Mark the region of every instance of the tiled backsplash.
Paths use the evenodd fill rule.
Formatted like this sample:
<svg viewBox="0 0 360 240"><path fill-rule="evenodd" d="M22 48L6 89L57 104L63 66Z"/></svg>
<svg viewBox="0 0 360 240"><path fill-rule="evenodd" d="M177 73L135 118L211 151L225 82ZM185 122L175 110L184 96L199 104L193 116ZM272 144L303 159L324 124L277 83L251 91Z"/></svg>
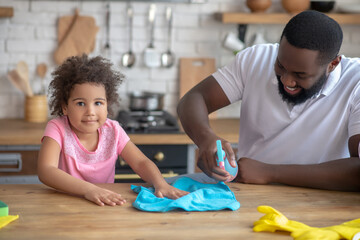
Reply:
<svg viewBox="0 0 360 240"><path fill-rule="evenodd" d="M111 59L116 69L121 71L126 77L125 81L119 90L122 97L121 108L126 108L128 104L128 93L137 90L144 90L165 93L165 109L174 114L179 95L178 84L179 57L210 57L215 58L217 67L221 67L233 59L233 53L222 46L223 39L227 33L232 32L237 33L237 24L224 24L214 19L214 13L222 11L237 11L250 12L246 5L246 0L208 0L203 4L173 3L162 2L156 3L157 8L155 26L155 49L162 53L167 49L167 28L165 16L166 7L172 7L173 13L172 50L177 57L176 62L171 68L145 68L142 58L144 50L149 42L149 33L147 18L150 3L137 1L132 4L134 10L133 29L133 50L136 55L136 65L129 70L120 66L120 58L128 49L128 34L126 14L126 1L110 1L110 41ZM7 72L15 68L17 62L24 60L29 66L31 84L35 92L40 91L40 79L36 75L36 65L43 62L48 64L48 71L46 75L46 85L51 81L51 73L56 66L53 59L53 54L57 47L57 20L61 17L67 15L73 15L76 8L79 9L80 15L93 16L99 29L96 38L96 45L92 56L102 54L105 43L106 1L74 1L0 0L0 7L14 6L14 16L10 18L0 18L0 118L23 118L24 97L18 90L13 87L6 77ZM360 56L360 25L344 25L344 42L341 53L351 57ZM245 38L248 43L256 32L261 32L268 42L277 42L284 25L249 25ZM219 111L218 117L239 117L240 103ZM269 12L285 12L281 5L281 0L273 0ZM360 3L358 0L354 1L338 0L342 3L353 2Z"/></svg>

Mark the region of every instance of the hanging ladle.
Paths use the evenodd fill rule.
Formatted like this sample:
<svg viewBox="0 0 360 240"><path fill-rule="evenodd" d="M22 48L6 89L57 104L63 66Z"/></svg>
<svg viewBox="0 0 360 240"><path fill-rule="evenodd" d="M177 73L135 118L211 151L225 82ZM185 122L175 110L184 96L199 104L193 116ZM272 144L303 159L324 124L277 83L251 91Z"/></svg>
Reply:
<svg viewBox="0 0 360 240"><path fill-rule="evenodd" d="M107 2L106 7L106 40L104 48L104 53L105 57L109 59L111 58L110 53L110 4L111 3Z"/></svg>
<svg viewBox="0 0 360 240"><path fill-rule="evenodd" d="M121 61L122 66L129 68L130 68L134 65L135 61L135 55L132 51L132 30L133 14L133 10L131 6L132 5L128 5L127 12L128 19L129 37L129 51L124 54L123 55Z"/></svg>
<svg viewBox="0 0 360 240"><path fill-rule="evenodd" d="M36 72L39 77L40 77L41 81L41 87L40 94L45 94L46 92L45 86L45 82L44 80L47 70L47 65L45 63L41 63L37 65Z"/></svg>
<svg viewBox="0 0 360 240"><path fill-rule="evenodd" d="M171 51L171 45L172 21L172 10L169 6L166 11L166 17L168 24L168 40L167 38L168 43L168 47L167 51L161 54L161 65L168 68L172 66L173 65L175 60L175 56Z"/></svg>

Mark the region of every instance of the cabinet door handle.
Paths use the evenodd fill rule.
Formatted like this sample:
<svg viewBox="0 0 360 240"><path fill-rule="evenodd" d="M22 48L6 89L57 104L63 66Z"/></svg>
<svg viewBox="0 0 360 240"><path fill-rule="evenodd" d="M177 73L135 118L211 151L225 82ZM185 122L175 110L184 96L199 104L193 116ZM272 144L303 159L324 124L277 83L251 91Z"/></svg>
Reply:
<svg viewBox="0 0 360 240"><path fill-rule="evenodd" d="M21 154L17 153L1 153L0 156L0 172L20 172L22 168L22 161Z"/></svg>
<svg viewBox="0 0 360 240"><path fill-rule="evenodd" d="M162 162L165 158L165 156L163 152L160 151L156 153L153 158L158 162Z"/></svg>
<svg viewBox="0 0 360 240"><path fill-rule="evenodd" d="M140 176L136 174L115 174L115 179L140 179ZM170 171L166 173L165 173L160 174L165 178L170 177L174 177L180 175L177 173L172 172L174 171Z"/></svg>

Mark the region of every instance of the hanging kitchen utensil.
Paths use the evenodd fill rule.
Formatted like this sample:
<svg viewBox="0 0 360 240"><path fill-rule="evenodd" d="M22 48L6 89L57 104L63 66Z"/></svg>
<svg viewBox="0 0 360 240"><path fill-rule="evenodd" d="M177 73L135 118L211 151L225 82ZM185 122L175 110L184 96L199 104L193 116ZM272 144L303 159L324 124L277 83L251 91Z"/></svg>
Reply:
<svg viewBox="0 0 360 240"><path fill-rule="evenodd" d="M167 39L168 43L167 50L166 52L162 53L161 58L161 65L168 68L172 66L173 65L175 60L175 56L171 51L171 45L172 37L171 39L172 33L172 10L169 6L166 11L166 18L168 25L168 35Z"/></svg>
<svg viewBox="0 0 360 240"><path fill-rule="evenodd" d="M160 58L160 54L155 50L154 45L154 26L155 18L156 8L155 4L151 4L150 6L148 19L149 23L150 31L150 41L148 47L145 49L144 54L144 60L145 66L152 68L157 67L159 67L161 65Z"/></svg>
<svg viewBox="0 0 360 240"><path fill-rule="evenodd" d="M110 57L110 4L111 3L107 2L106 9L106 37L104 49L104 54L105 58L110 59L111 55Z"/></svg>
<svg viewBox="0 0 360 240"><path fill-rule="evenodd" d="M8 72L7 77L9 80L15 87L26 95L27 95L27 88L25 83L21 78L20 76L16 70L11 70L13 71Z"/></svg>
<svg viewBox="0 0 360 240"><path fill-rule="evenodd" d="M41 63L37 65L36 71L38 76L40 77L41 81L41 87L40 94L43 95L44 95L46 91L45 90L45 83L44 79L47 71L47 65L45 63Z"/></svg>
<svg viewBox="0 0 360 240"><path fill-rule="evenodd" d="M124 54L123 55L121 61L122 66L129 68L131 68L135 63L135 55L132 50L132 34L133 16L133 10L131 5L129 4L127 9L128 25L129 37L128 35L129 43L129 51Z"/></svg>
<svg viewBox="0 0 360 240"><path fill-rule="evenodd" d="M26 89L25 92L27 96L33 96L33 92L30 85L29 80L29 71L28 66L25 61L21 61L17 63L16 70L18 74L20 77L20 79L24 85Z"/></svg>

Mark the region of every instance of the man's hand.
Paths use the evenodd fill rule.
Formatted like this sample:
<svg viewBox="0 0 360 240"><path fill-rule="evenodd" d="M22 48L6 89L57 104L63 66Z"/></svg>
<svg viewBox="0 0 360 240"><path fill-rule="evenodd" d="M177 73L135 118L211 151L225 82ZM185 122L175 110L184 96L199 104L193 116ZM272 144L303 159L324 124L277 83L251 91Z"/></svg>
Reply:
<svg viewBox="0 0 360 240"><path fill-rule="evenodd" d="M242 158L238 160L238 174L234 181L238 182L252 184L267 184L271 183L271 178L272 174L274 174L273 170L270 164L263 163L249 158Z"/></svg>
<svg viewBox="0 0 360 240"><path fill-rule="evenodd" d="M219 138L222 142L222 145L230 164L234 167L236 167L235 159L235 155L229 142L226 141L214 135L213 137L209 138L205 141L199 146L199 153L197 165L202 171L210 177L220 181L225 181L231 177L229 173L217 166L216 157L215 159L217 150L216 142Z"/></svg>

